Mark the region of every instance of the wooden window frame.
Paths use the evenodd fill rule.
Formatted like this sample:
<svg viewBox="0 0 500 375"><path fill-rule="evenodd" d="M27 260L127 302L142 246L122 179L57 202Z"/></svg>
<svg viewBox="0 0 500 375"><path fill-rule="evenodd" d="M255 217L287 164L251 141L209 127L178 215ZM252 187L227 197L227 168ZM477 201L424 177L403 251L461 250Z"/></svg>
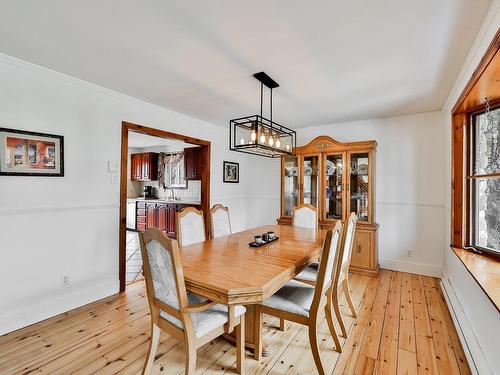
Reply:
<svg viewBox="0 0 500 375"><path fill-rule="evenodd" d="M470 132L474 125L473 121L478 114L485 112L486 107L485 100L486 96L490 101L490 105L493 110L500 107L500 59L500 29L499 29L463 91L452 109L452 144L451 167L451 246L460 249L471 249L500 259L500 253L472 245L471 228L472 211L471 192L471 146Z"/></svg>
<svg viewBox="0 0 500 375"><path fill-rule="evenodd" d="M466 203L465 220L466 224L465 233L465 249L470 248L477 251L500 259L500 249L490 249L475 244L475 232L474 227L476 226L475 197L474 180L482 178L493 178L500 177L500 172L491 173L478 175L474 174L475 150L477 135L477 120L478 116L485 114L487 110L486 105L482 105L482 109L469 113L468 120L466 124L466 154L465 177ZM500 109L500 100L496 100L494 103L490 102L490 111Z"/></svg>

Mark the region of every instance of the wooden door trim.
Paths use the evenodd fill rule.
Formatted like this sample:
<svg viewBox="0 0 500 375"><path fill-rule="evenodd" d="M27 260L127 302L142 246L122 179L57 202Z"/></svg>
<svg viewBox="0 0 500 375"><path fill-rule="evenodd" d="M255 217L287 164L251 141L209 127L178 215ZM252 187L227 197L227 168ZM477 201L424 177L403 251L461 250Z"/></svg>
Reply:
<svg viewBox="0 0 500 375"><path fill-rule="evenodd" d="M128 153L128 136L130 131L158 137L175 139L202 147L203 163L205 163L202 169L201 178L201 207L203 211L209 212L210 208L210 171L211 149L211 142L204 140L163 130L123 121L122 123L121 146L120 192L119 225L119 270L120 292L125 291L126 281L125 282L126 262L126 213L127 191ZM209 224L207 221L209 215L205 215L205 228L208 232Z"/></svg>
<svg viewBox="0 0 500 375"><path fill-rule="evenodd" d="M499 58L500 42L500 30L499 28L489 46L452 109L451 134L451 223L451 246L462 249L466 244L469 229L467 221L467 210L470 204L465 181L466 171L466 159L467 138L465 133L469 125L471 114L485 107L484 100L487 96L493 103L497 103L500 99L497 85L490 79L497 74L498 64L492 62L495 57Z"/></svg>

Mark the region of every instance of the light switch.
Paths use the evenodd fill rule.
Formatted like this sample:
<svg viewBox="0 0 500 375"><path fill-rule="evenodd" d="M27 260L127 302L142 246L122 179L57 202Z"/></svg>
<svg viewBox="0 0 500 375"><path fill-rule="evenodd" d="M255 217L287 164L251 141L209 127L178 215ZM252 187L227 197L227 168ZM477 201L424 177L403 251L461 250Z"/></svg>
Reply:
<svg viewBox="0 0 500 375"><path fill-rule="evenodd" d="M108 171L111 172L118 172L119 166L119 165L118 161L110 160L108 162Z"/></svg>

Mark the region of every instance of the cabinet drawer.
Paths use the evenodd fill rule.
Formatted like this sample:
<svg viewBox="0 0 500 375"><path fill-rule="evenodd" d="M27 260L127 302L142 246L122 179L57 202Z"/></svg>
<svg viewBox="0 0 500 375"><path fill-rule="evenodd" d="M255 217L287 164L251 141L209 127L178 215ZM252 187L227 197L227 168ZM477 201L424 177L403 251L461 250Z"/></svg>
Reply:
<svg viewBox="0 0 500 375"><path fill-rule="evenodd" d="M137 221L136 219L137 224L140 223L144 223L145 225L146 221L146 217L144 216L137 216Z"/></svg>
<svg viewBox="0 0 500 375"><path fill-rule="evenodd" d="M144 202L139 202L138 200L137 204L137 208L141 208L145 209L146 205L146 203Z"/></svg>
<svg viewBox="0 0 500 375"><path fill-rule="evenodd" d="M373 269L372 248L372 241L373 233L357 230L356 233L352 251L351 266L367 269Z"/></svg>
<svg viewBox="0 0 500 375"><path fill-rule="evenodd" d="M140 208L142 209L137 209L137 216L146 216L146 211L145 207L144 209Z"/></svg>

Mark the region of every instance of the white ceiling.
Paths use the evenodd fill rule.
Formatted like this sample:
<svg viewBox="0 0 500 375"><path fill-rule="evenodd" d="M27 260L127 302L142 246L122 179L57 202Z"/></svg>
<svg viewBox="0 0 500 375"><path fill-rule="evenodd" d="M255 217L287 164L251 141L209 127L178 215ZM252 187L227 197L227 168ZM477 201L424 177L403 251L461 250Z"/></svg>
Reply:
<svg viewBox="0 0 500 375"><path fill-rule="evenodd" d="M220 125L227 125L229 119L257 113L259 106L259 85L251 74L264 70L281 85L274 93L274 119L286 125L298 127L359 119L399 115L441 109L492 0L319 0L185 1L90 0L77 2L64 0L0 0L0 51L156 104Z"/></svg>
<svg viewBox="0 0 500 375"><path fill-rule="evenodd" d="M181 151L185 149L183 148L197 146L177 140L168 138L163 138L135 132L131 131L128 138L128 147L137 148L144 148L161 146L170 151Z"/></svg>

